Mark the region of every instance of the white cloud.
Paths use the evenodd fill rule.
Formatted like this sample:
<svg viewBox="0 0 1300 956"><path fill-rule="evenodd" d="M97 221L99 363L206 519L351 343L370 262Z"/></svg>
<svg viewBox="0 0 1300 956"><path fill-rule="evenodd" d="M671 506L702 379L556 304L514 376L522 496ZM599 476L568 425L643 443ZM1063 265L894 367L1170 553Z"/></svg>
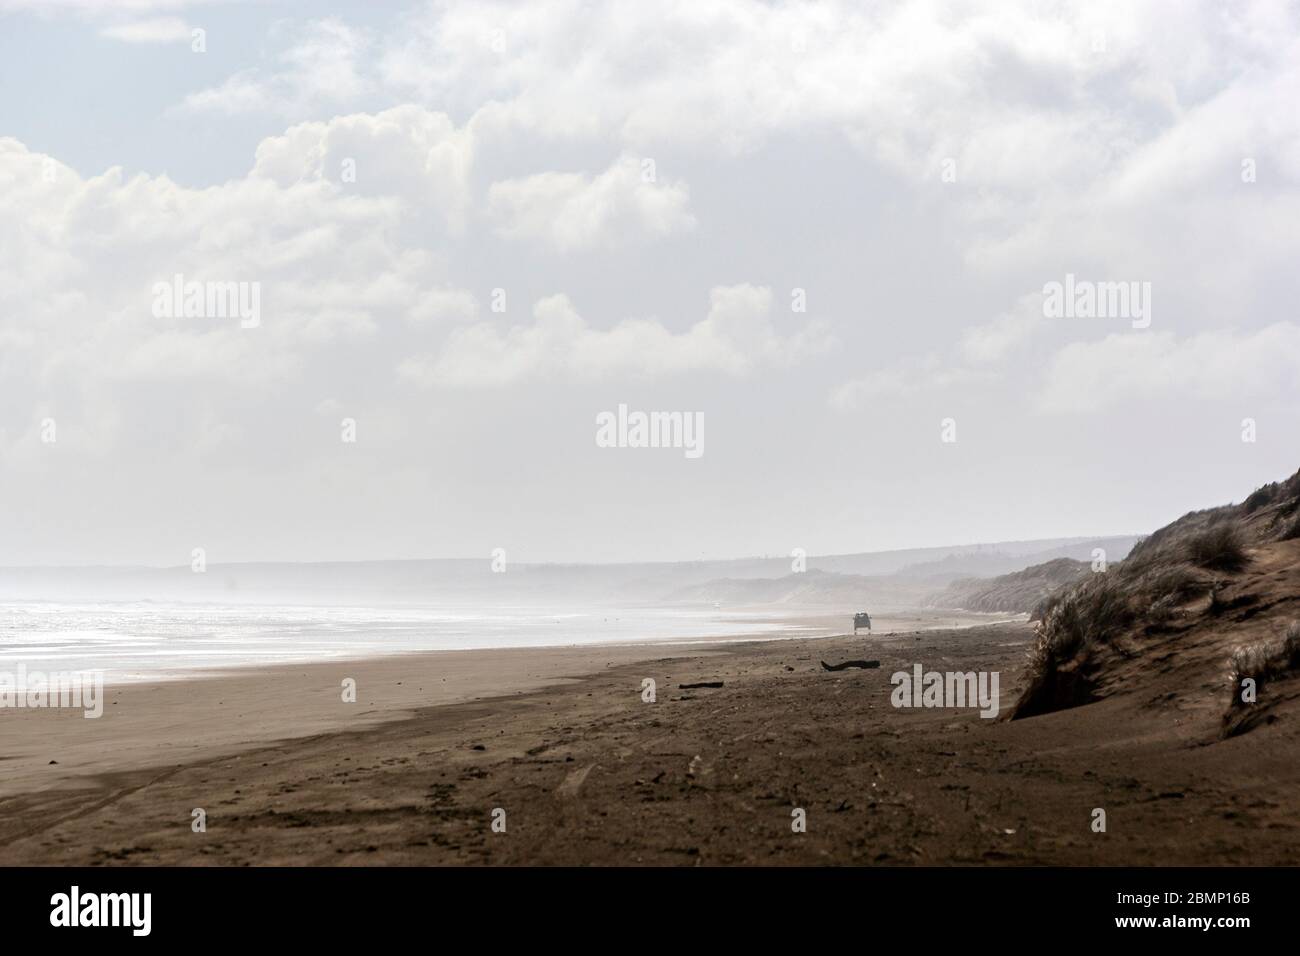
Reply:
<svg viewBox="0 0 1300 956"><path fill-rule="evenodd" d="M90 15L127 12L138 14L170 11L193 7L208 6L213 7L228 4L247 2L247 0L0 0L0 11L33 11L45 14L56 12L69 12Z"/></svg>
<svg viewBox="0 0 1300 956"><path fill-rule="evenodd" d="M463 227L472 199L471 180L474 152L472 132L457 128L446 115L409 104L373 114L357 114L337 117L329 121L297 124L281 135L264 139L257 148L253 176L267 178L281 185L324 182L343 185L348 193L364 196L393 196L420 208L437 210L447 228L456 233Z"/></svg>
<svg viewBox="0 0 1300 956"><path fill-rule="evenodd" d="M828 397L828 405L838 411L848 412L865 408L878 401L889 402L927 392L980 385L995 381L997 376L989 371L947 366L936 355L929 355L920 359L893 367L880 368L869 376L853 379L836 386Z"/></svg>
<svg viewBox="0 0 1300 956"><path fill-rule="evenodd" d="M492 107L496 118L552 136L613 136L632 149L668 141L741 151L776 133L797 132L820 126L842 130L864 149L916 179L933 179L941 158L956 157L963 181L1018 189L1096 173L1133 145L1152 119L1165 124L1218 79L1237 74L1241 59L1266 52L1284 62L1275 36L1280 16L1266 3L1225 10L1212 3L1183 5L1175 23L1164 8L1109 2L1045 7L1031 0L988 5L929 0L872 7L836 0L814 4L752 0L685 0L650 6L629 0L592 7L578 0L521 5L505 2L429 3L381 45L376 75L386 87L433 101Z"/></svg>
<svg viewBox="0 0 1300 956"><path fill-rule="evenodd" d="M189 189L162 177L125 177L119 168L86 178L11 139L0 139L0 247L14 251L0 262L0 398L16 420L28 422L40 404L58 398L63 410L98 408L112 421L112 407L143 386L175 388L174 395L219 406L233 396L264 395L322 372L322 353L370 343L393 349L385 327L429 328L429 322L471 320L477 313L476 297L451 283L438 256L400 236L406 211L390 197L357 195L313 176L277 180L257 173L206 189ZM187 281L259 284L262 322L256 329L242 329L237 318L159 318L152 313L154 283L170 282L179 273ZM370 366L386 378L392 357Z"/></svg>
<svg viewBox="0 0 1300 956"><path fill-rule="evenodd" d="M1073 343L1059 350L1045 369L1044 384L1038 399L1041 410L1053 412L1090 411L1155 397L1222 399L1296 394L1300 386L1300 327L1290 322L1279 322L1255 331L1221 330L1209 331L1180 340L1170 332L1113 334L1099 341Z"/></svg>
<svg viewBox="0 0 1300 956"><path fill-rule="evenodd" d="M190 41L192 36L192 27L183 20L176 17L162 17L119 23L105 28L100 32L103 36L128 43L159 44Z"/></svg>
<svg viewBox="0 0 1300 956"><path fill-rule="evenodd" d="M1024 190L1034 183L1059 182L1106 166L1135 136L1153 101L1168 108L1168 91L1153 88L1143 49L1152 29L1168 30L1164 11L1137 9L1121 2L1046 9L1032 2L1000 4L994 8L931 0L866 9L847 0L809 4L752 0L685 0L650 6L629 0L593 7L578 0L556 0L526 5L504 2L428 3L373 42L328 19L285 31L278 66L267 73L245 74L190 99L191 105L232 111L350 104L370 89L421 102L549 139L613 140L635 154L668 143L736 154L775 136L819 128L838 130L868 153L914 181L934 180L940 160L955 157L964 181ZM1127 84L1124 110L1092 95L1092 85ZM1095 30L1107 32L1108 54L1099 56L1090 48ZM1218 21L1215 11L1192 9L1182 16ZM1069 116L1057 109L1062 97L1076 100Z"/></svg>
<svg viewBox="0 0 1300 956"><path fill-rule="evenodd" d="M266 112L297 118L355 103L374 87L361 64L371 41L366 32L331 17L301 25L286 24L276 27L288 37L270 70L248 69L233 74L221 84L186 96L182 106L188 110L235 114L250 112Z"/></svg>
<svg viewBox="0 0 1300 956"><path fill-rule="evenodd" d="M771 320L772 295L769 288L741 285L711 289L709 315L682 333L674 333L655 319L625 319L606 331L590 327L564 294L541 299L534 307L533 323L502 330L490 319L453 330L439 354L414 357L402 363L398 372L404 379L418 386L469 387L499 387L527 381L595 381L625 378L652 379L669 375L706 371L738 376L766 367L786 365L830 348L834 342L821 324L811 323L792 335L781 335Z"/></svg>
<svg viewBox="0 0 1300 956"><path fill-rule="evenodd" d="M642 236L660 238L692 228L696 223L689 209L689 191L682 182L662 181L643 175L642 161L625 155L594 179L585 175L549 172L493 183L488 192L488 215L497 221L500 233L510 238L538 240L566 253L598 246L624 243Z"/></svg>
<svg viewBox="0 0 1300 956"><path fill-rule="evenodd" d="M279 112L288 110L288 105L278 100L272 90L263 84L258 69L248 69L231 75L219 86L187 95L183 101L183 108L198 111L213 111L229 115L258 112Z"/></svg>
<svg viewBox="0 0 1300 956"><path fill-rule="evenodd" d="M1158 239L1150 212L1173 191L1192 218L1233 183L1242 157L1261 161L1260 193L1293 182L1300 158L1300 122L1289 107L1300 94L1300 48L1293 11L1265 0L1225 9L1213 2L1183 4L1174 18L1165 7L1113 1L1047 6L1032 0L985 5L928 0L869 7L843 0L813 4L751 0L675 0L665 6L618 0L595 9L579 0L518 4L489 0L473 3L425 3L387 32L370 36L328 20L285 30L275 67L235 74L224 85L189 97L192 106L302 114L410 98L465 119L463 127L507 153L530 140L644 155L668 151L714 159L751 153L769 141L834 132L912 188L944 204L963 228L953 238L969 266L983 274L1009 274L1065 251L1098 263L1127 263ZM600 208L571 198L597 185L557 172L503 182L495 195L504 230L576 249L591 230L578 225ZM1267 227L1268 212L1239 203L1221 240ZM651 224L683 223L684 207L664 192ZM940 180L946 161L955 162L956 183ZM545 220L551 207L567 213L559 223Z"/></svg>
<svg viewBox="0 0 1300 956"><path fill-rule="evenodd" d="M1027 343L1028 339L1046 323L1043 313L1043 298L1041 293L1033 293L1020 298L1012 309L988 323L968 329L962 336L961 351L968 362L987 363L1001 360Z"/></svg>
<svg viewBox="0 0 1300 956"><path fill-rule="evenodd" d="M1243 157L1260 162L1259 192L1275 198L1300 169L1300 121L1290 106L1300 94L1300 49L1293 10L1266 0L1224 8L1213 2L1188 2L1175 18L1163 7L1110 0L1073 6L1015 0L991 6L944 0L918 0L869 8L844 0L813 4L751 0L675 0L664 6L617 0L594 10L579 0L523 4L426 2L384 34L354 36L330 20L284 31L276 67L233 75L223 86L191 96L188 102L237 112L361 108L365 96L416 100L466 119L463 127L506 153L531 140L645 155L672 150L684 156L737 157L778 139L835 132L901 181L942 204L958 220L954 243L972 270L1002 276L1040 264L1058 273L1066 263L1043 259L1068 252L1099 265L1126 264L1181 224L1155 224L1151 212L1176 195L1192 222L1235 185ZM591 231L546 222L543 210L559 206L572 224L595 210L566 198L594 186L556 172L504 183L497 196L504 228L564 245ZM1268 226L1268 212L1237 197L1223 211L1234 224L1198 241L1225 245ZM951 159L958 181L943 184L940 174ZM1167 243L1170 264L1184 260L1175 244Z"/></svg>

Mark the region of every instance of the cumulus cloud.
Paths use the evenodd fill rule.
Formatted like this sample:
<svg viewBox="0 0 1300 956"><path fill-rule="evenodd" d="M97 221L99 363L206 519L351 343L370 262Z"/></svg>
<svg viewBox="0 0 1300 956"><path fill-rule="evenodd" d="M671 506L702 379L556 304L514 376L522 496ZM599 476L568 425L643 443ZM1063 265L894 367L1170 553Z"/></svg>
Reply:
<svg viewBox="0 0 1300 956"><path fill-rule="evenodd" d="M754 0L681 0L654 6L619 0L594 9L578 0L521 5L491 0L479 3L425 3L380 35L359 34L329 19L282 29L277 61L270 69L238 72L218 87L189 96L190 106L234 112L359 108L367 97L417 101L465 118L465 126L505 152L527 139L581 146L598 142L636 156L667 149L694 156L745 156L770 142L822 133L835 134L916 191L938 190L962 225L958 250L975 272L1005 276L1064 253L1102 265L1158 256L1152 241L1210 212L1231 221L1202 242L1223 247L1269 226L1269 210L1239 201L1213 206L1228 188L1241 187L1240 166L1247 158L1262 163L1256 192L1285 201L1300 167L1300 126L1289 107L1300 94L1300 47L1291 10L1265 1L1223 9L1212 1L1184 4L1175 19L1162 6L1107 2L1048 6L1029 0L987 5L925 0L866 8L847 0L811 4ZM576 241L544 212L559 206L571 224L594 209L569 197L595 187L569 174L547 173L504 182L496 193L504 229L557 244ZM678 197L664 190L634 194L659 199L653 223L684 223ZM1175 196L1185 210L1176 223L1157 223ZM1176 244L1168 244L1167 266L1184 261Z"/></svg>
<svg viewBox="0 0 1300 956"><path fill-rule="evenodd" d="M578 0L522 5L492 0L470 4L427 3L377 46L370 73L387 89L431 102L489 106L497 119L554 136L613 136L633 148L673 141L741 151L774 134L824 126L841 130L863 148L916 178L934 178L940 159L955 158L963 180L1020 189L1077 175L1092 176L1143 139L1152 120L1168 125L1222 79L1233 76L1242 60L1264 54L1286 63L1283 45L1269 38L1285 21L1266 3L1224 11L1213 3L1185 4L1175 22L1163 8L1112 2L1046 7L1028 0L986 6L930 0L868 8L843 0L812 4L750 0L680 0L651 7L628 0L592 7ZM1153 36L1172 42L1154 47Z"/></svg>
<svg viewBox="0 0 1300 956"><path fill-rule="evenodd" d="M456 126L445 114L406 104L377 113L344 115L325 122L302 123L289 128L284 134L264 139L258 146L252 176L269 179L282 186L324 182L345 185L349 194L398 197L413 207L439 212L444 225L454 232L461 229L473 198L471 180L474 151L472 132Z"/></svg>
<svg viewBox="0 0 1300 956"><path fill-rule="evenodd" d="M741 285L711 289L709 315L679 334L654 319L626 319L606 330L591 328L565 295L554 295L535 303L532 323L501 330L491 319L453 330L439 353L411 358L400 365L399 373L406 382L425 387L497 387L532 381L601 381L630 377L644 379L703 371L742 376L759 368L785 365L833 346L833 340L821 323L810 323L792 335L781 335L771 319L772 295L769 288Z"/></svg>
<svg viewBox="0 0 1300 956"><path fill-rule="evenodd" d="M837 135L915 190L940 189L966 227L959 250L975 271L1002 275L1065 251L1100 262L1127 262L1154 239L1153 206L1175 192L1194 219L1210 197L1235 184L1243 157L1267 156L1260 192L1293 183L1300 149L1300 123L1281 119L1300 93L1300 60L1293 13L1267 1L1223 9L1216 2L1186 3L1174 19L1163 6L1108 2L1045 6L1032 0L985 5L929 0L870 7L842 0L811 4L754 0L675 0L663 6L616 0L597 9L577 0L520 5L490 0L479 3L426 3L399 19L397 27L372 37L327 20L284 28L276 64L263 71L245 71L188 98L190 106L236 112L356 108L367 96L416 101L466 118L465 126L507 151L525 138L576 145L599 143L639 156L667 149L694 156L744 156L773 141L825 132ZM596 184L559 172L503 182L495 194L504 229L559 245L575 242L575 234L545 220L545 210L559 208L570 225L599 208L572 196L591 196ZM663 189L630 194L658 200L648 221L666 229L685 223L683 199ZM1220 210L1236 221L1221 241L1267 227L1267 212L1240 204Z"/></svg>
<svg viewBox="0 0 1300 956"><path fill-rule="evenodd" d="M564 253L610 244L620 244L642 236L661 237L692 228L696 222L689 209L689 192L684 183L673 181L659 182L652 163L624 156L595 178L582 174L548 172L494 183L488 191L488 211L503 236L543 242Z"/></svg>
<svg viewBox="0 0 1300 956"><path fill-rule="evenodd" d="M29 422L41 403L59 395L64 410L129 401L143 384L184 386L186 399L220 403L223 396L265 394L316 373L321 352L375 340L382 328L396 324L419 328L441 320L466 321L478 313L476 297L451 283L433 252L398 239L404 211L389 197L360 196L313 176L278 180L255 174L207 189L186 188L164 177L126 176L118 167L88 178L12 139L0 139L0 246L14 252L0 260L0 396L14 421ZM171 284L179 275L184 282L257 284L262 318L257 328L243 328L238 318L159 316L153 311L157 284Z"/></svg>

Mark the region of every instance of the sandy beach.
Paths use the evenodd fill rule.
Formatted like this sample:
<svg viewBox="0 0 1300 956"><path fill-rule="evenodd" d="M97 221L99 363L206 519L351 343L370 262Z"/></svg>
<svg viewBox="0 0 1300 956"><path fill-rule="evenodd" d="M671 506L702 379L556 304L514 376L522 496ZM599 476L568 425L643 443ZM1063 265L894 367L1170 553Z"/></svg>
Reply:
<svg viewBox="0 0 1300 956"><path fill-rule="evenodd" d="M723 641L650 642L550 647L452 650L260 667L243 667L192 676L105 686L101 718L87 720L80 709L0 708L0 758L6 771L0 779L0 798L23 792L86 786L101 775L220 755L281 740L366 727L381 721L407 719L420 708L502 697L567 683L608 668L677 653L705 654L725 648L746 636L742 633ZM885 628L969 626L990 616L951 611L921 611L879 619ZM780 621L813 634L831 633L844 617L804 613ZM356 681L356 703L343 702L342 681Z"/></svg>
<svg viewBox="0 0 1300 956"><path fill-rule="evenodd" d="M971 628L668 648L652 646L453 652L307 666L110 689L104 719L84 720L78 712L14 712L3 715L4 792L0 802L0 864L590 864L855 863L1172 864L1293 862L1300 848L1297 734L1281 725L1210 745L1213 715L1169 699L1125 696L1027 721L988 720L972 709L898 709L890 704L890 673L911 668L999 671L1004 712L1017 694L1030 626L1013 623ZM880 668L827 672L821 662L879 658ZM346 676L357 680L357 703L343 703L339 685ZM1089 824L1098 806L1108 811L1108 833L1094 833ZM792 812L806 813L806 833L792 832ZM196 807L206 814L206 832L191 829ZM655 680L655 701L645 700L645 679Z"/></svg>

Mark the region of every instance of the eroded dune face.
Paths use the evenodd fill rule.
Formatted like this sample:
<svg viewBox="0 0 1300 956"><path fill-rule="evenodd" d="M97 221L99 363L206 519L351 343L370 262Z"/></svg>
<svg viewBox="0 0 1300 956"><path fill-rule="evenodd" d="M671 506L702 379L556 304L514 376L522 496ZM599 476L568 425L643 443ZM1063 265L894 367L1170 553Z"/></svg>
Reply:
<svg viewBox="0 0 1300 956"><path fill-rule="evenodd" d="M1287 480L1260 488L1243 503L1190 513L1149 536L1124 560L1053 595L1044 606L1026 687L1012 718L1030 717L1120 694L1137 694L1152 706L1174 708L1210 736L1240 733L1297 706L1300 622L1300 471Z"/></svg>

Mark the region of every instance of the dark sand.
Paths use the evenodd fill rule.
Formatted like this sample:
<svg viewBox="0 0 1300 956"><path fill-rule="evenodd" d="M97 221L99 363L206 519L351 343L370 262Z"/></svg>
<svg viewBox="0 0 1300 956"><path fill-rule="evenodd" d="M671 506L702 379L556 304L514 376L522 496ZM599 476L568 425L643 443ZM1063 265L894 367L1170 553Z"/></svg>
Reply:
<svg viewBox="0 0 1300 956"><path fill-rule="evenodd" d="M16 743L11 722L0 755L24 747L0 805L0 864L273 864L1288 864L1300 858L1300 737L1289 719L1222 742L1216 736L1220 706L1204 694L1140 692L1025 721L986 720L973 710L899 710L890 705L890 673L911 668L1000 671L1004 714L1018 694L1029 626L1009 624L970 629L683 648L599 648L435 654L122 689L115 710L137 713L134 732L60 713L69 727ZM826 673L817 662L879 657L880 669ZM86 731L72 722L102 725L101 760L87 757ZM357 705L339 702L338 680L355 675L362 690ZM227 706L239 714L237 736L212 721ZM73 768L40 760L61 745L73 756ZM791 832L792 808L807 811L807 833ZM1105 808L1108 833L1091 832L1092 810ZM679 691L678 683L719 680L723 688ZM191 810L207 812L207 833L191 832ZM657 702L642 702L642 678L657 681ZM495 808L505 810L506 833L491 831ZM286 740L310 725L325 731Z"/></svg>

